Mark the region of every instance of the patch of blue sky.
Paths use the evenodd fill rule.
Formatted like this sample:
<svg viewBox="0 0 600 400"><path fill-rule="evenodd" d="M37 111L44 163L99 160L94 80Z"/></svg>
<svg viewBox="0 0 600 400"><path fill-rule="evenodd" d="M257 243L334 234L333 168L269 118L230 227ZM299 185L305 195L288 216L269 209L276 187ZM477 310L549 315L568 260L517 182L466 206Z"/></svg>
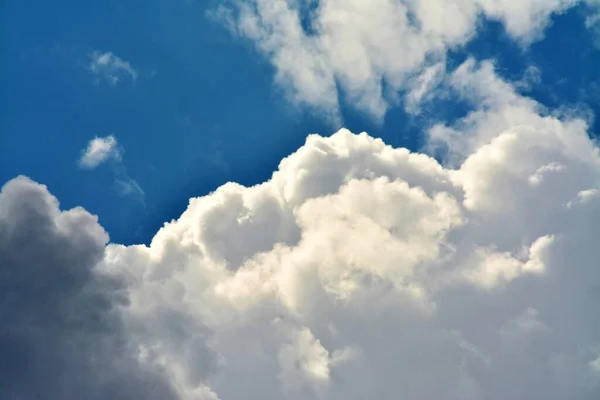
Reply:
<svg viewBox="0 0 600 400"><path fill-rule="evenodd" d="M282 155L290 153L302 143L306 131L321 131L323 124L310 116L301 119L272 91L270 67L260 62L239 43L234 42L222 27L206 19L204 5L181 2L128 2L107 2L100 6L85 6L68 1L58 2L49 7L13 1L5 3L2 46L3 57L0 100L3 112L0 118L0 180L6 181L18 174L24 174L48 185L66 207L81 205L97 214L115 241L128 243L148 240L163 222L180 214L190 197L205 194L228 180L251 184L261 180L275 169ZM130 176L137 181L146 193L147 209L113 190L114 173L111 166L101 166L92 172L76 170L76 159L91 137L114 134L124 149L124 162ZM89 53L109 51L129 62L140 74L135 85L125 80L114 86L95 81L88 68Z"/></svg>
<svg viewBox="0 0 600 400"><path fill-rule="evenodd" d="M223 27L206 17L206 11L217 2L157 1L107 1L91 3L61 0L50 3L10 0L3 2L1 15L0 112L0 181L4 182L21 173L46 184L67 208L80 205L97 214L114 242L129 243L147 242L164 222L180 216L190 197L204 195L229 180L252 186L269 178L281 159L302 145L308 132L333 133L337 127L288 103L273 82L274 70L243 41L232 37ZM449 54L448 65L456 65L472 54L478 59L495 58L500 75L517 81L530 66L540 69L542 82L531 86L528 93L551 108L564 103L593 105L598 95L600 52L592 47L594 37L582 22L584 10L581 6L555 17L543 40L524 50L508 39L499 23L484 22L477 37L467 47ZM437 121L451 122L465 115L470 106L455 98L439 99L427 104L417 116L408 115L400 105L389 110L382 125L353 109L341 98L341 109L345 126L356 132L365 130L393 145L417 149L423 145L423 129ZM121 167L108 163L88 172L77 168L77 159L92 137L114 135L124 150L122 164L128 177L138 183L145 195L144 206L115 183L122 177ZM92 52L110 52L131 65L138 75L134 82L125 76L116 84L95 80L89 65Z"/></svg>

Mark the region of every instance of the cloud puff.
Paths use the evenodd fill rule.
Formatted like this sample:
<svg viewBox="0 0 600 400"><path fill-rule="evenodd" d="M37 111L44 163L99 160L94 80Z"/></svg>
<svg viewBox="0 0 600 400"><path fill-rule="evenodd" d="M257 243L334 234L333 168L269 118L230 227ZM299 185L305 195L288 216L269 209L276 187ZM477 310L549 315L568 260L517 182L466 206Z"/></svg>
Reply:
<svg viewBox="0 0 600 400"><path fill-rule="evenodd" d="M119 161L121 160L122 156L117 140L113 135L103 137L96 137L89 142L85 150L83 150L79 162L80 167L88 169L93 169L109 159L113 159Z"/></svg>
<svg viewBox="0 0 600 400"><path fill-rule="evenodd" d="M96 137L89 142L87 147L82 151L82 155L78 161L80 168L93 169L110 159L116 160L114 187L122 196L130 196L137 199L143 204L145 204L145 192L136 180L132 179L128 174L126 169L122 162L123 156L123 149L119 145L116 138L112 135L105 137Z"/></svg>
<svg viewBox="0 0 600 400"><path fill-rule="evenodd" d="M129 62L123 60L111 52L102 53L97 51L95 51L89 55L89 63L88 67L90 71L99 78L103 79L111 86L116 86L124 77L128 77L134 84L137 79L138 74L136 70L131 66Z"/></svg>
<svg viewBox="0 0 600 400"><path fill-rule="evenodd" d="M75 397L83 399L176 399L169 384L152 367L138 363L136 349L130 348L115 306L127 304L123 284L100 273L95 266L103 259L108 236L98 224L96 217L79 208L61 212L56 199L50 195L45 187L21 176L6 184L0 192L0 317L0 353L2 357L0 364L0 397L7 400L28 399L62 399Z"/></svg>
<svg viewBox="0 0 600 400"><path fill-rule="evenodd" d="M526 0L522 1L466 0L455 1L439 0L313 0L306 2L291 0L233 0L213 13L235 33L250 40L276 68L276 81L294 102L327 114L334 119L339 117L339 97L344 96L350 105L376 119L381 119L390 105L398 102L398 91L414 84L410 81L424 68L443 60L448 50L464 44L476 35L481 17L501 21L509 35L522 44L526 44L540 37L552 14L562 11L578 2L577 0Z"/></svg>
<svg viewBox="0 0 600 400"><path fill-rule="evenodd" d="M483 106L448 129L448 135L430 135L439 142L457 136L463 148L451 147L457 167L450 167L427 155L391 147L365 133L357 135L344 129L327 138L311 134L303 146L282 161L270 180L249 188L230 182L209 195L192 199L183 215L160 229L149 246L108 245L94 271L119 283L119 296L109 297L123 327L119 334L144 370L161 371L181 399L358 399L371 398L504 400L536 398L592 400L600 397L600 320L595 308L600 298L600 272L598 264L600 153L587 134L585 120L547 112L532 100L517 96L512 86L496 77L491 64L469 61L445 79L450 87ZM23 256L48 253L25 250L16 243L5 248ZM81 243L81 234L65 237L66 242ZM60 287L59 282L31 279ZM14 220L9 226L31 226ZM92 232L80 222L72 226ZM40 263L26 262L34 271Z"/></svg>

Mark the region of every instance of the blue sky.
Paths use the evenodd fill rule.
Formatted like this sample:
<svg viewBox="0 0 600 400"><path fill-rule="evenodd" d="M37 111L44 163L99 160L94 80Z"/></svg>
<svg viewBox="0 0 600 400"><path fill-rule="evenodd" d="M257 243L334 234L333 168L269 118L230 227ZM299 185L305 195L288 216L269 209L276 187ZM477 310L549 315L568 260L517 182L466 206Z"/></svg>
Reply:
<svg viewBox="0 0 600 400"><path fill-rule="evenodd" d="M114 241L124 243L147 242L162 223L176 217L187 207L188 198L208 193L229 180L249 185L267 180L281 159L302 145L308 132L330 134L339 128L317 114L289 102L274 82L274 68L247 40L233 35L218 21L206 15L219 4L209 1L110 1L91 3L59 0L51 3L9 0L1 5L2 22L0 92L0 182L23 174L48 185L66 207L80 205L98 215ZM536 66L543 73L527 94L549 106L581 104L593 108L599 101L600 53L594 47L593 31L584 26L586 7L579 6L553 17L553 23L545 30L545 38L524 49L507 35L501 23L483 20L476 38L451 53L447 63L457 65L468 56L495 60L498 75L518 81L529 66ZM380 125L356 110L342 104L343 125L356 133L365 130L392 145L420 149L423 129L434 121L452 121L462 116L470 107L452 98L427 105L420 116L408 116L402 107L393 107ZM123 151L122 164L104 164L93 170L78 169L76 161L91 138L115 135ZM135 81L126 75L115 85L89 71L91 53L111 53L130 64L137 74ZM113 184L118 175L137 181L145 194L142 201L139 196L123 195Z"/></svg>

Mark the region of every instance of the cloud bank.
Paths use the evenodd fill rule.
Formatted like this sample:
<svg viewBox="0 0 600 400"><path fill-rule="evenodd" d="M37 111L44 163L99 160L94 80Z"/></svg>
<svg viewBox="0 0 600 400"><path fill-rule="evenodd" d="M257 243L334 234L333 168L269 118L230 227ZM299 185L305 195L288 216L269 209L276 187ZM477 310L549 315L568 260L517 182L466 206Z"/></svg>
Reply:
<svg viewBox="0 0 600 400"><path fill-rule="evenodd" d="M31 398L34 390L44 390L47 398L63 398L76 391L86 398L112 397L202 399L420 399L501 400L509 399L592 400L600 397L600 281L598 236L600 232L600 153L588 136L586 121L573 115L551 113L532 100L518 96L513 87L496 76L492 64L469 61L444 79L445 85L482 106L452 126L437 125L428 133L432 147L442 147L451 164L441 164L428 155L390 146L364 133L356 135L344 129L327 138L311 134L303 146L282 161L270 180L250 188L230 182L209 195L192 199L180 218L164 225L148 246L106 245L107 236L94 218L82 209L61 212L46 188L22 177L7 183L0 195L0 248L3 322L0 334L3 357L1 398Z"/></svg>
<svg viewBox="0 0 600 400"><path fill-rule="evenodd" d="M230 0L213 13L236 34L249 40L275 67L277 83L294 103L311 108L334 119L339 119L340 100L380 121L390 106L399 103L399 92L415 84L414 79L426 68L444 60L447 52L465 44L476 35L483 18L498 21L504 26L508 35L524 46L541 37L553 14L559 13L576 4L579 0L525 0L521 1L467 0L454 1L440 0L315 0L307 1L285 0Z"/></svg>

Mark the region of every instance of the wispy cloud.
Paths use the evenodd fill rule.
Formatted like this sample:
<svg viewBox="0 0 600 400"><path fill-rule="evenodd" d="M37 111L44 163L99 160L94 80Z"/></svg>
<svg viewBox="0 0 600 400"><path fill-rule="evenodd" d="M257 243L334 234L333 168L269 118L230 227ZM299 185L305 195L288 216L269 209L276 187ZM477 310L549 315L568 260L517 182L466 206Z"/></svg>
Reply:
<svg viewBox="0 0 600 400"><path fill-rule="evenodd" d="M119 144L115 136L111 135L104 137L96 137L89 142L78 161L79 167L90 170L94 169L103 163L112 160L114 165L114 186L121 195L134 197L144 203L145 193L137 181L131 178L128 174L123 162L123 148Z"/></svg>
<svg viewBox="0 0 600 400"><path fill-rule="evenodd" d="M465 45L476 35L482 17L501 22L508 35L521 45L526 45L541 37L553 14L558 13L575 4L578 0L523 0L518 2L479 0L463 0L456 2L441 0L388 0L354 1L322 0L317 7L311 7L317 2L302 2L286 0L242 0L225 3L210 14L235 34L249 40L275 68L275 80L293 103L329 115L340 116L340 98L345 98L349 105L381 122L388 109L397 104L396 92L411 88L411 80L427 68L445 59L448 50ZM421 94L419 86L409 93L416 98L408 99L409 109ZM435 77L435 69L429 69L430 76L425 75L422 84Z"/></svg>
<svg viewBox="0 0 600 400"><path fill-rule="evenodd" d="M598 48L600 48L600 0L590 0L589 3L590 9L585 21L586 26L590 31L593 36L594 41L594 45Z"/></svg>
<svg viewBox="0 0 600 400"><path fill-rule="evenodd" d="M440 83L444 77L446 70L445 62L440 62L425 69L422 73L411 80L408 84L409 88L410 88L406 95L405 104L406 111L412 114L418 114L419 112L420 103L429 99L433 94L434 90Z"/></svg>
<svg viewBox="0 0 600 400"><path fill-rule="evenodd" d="M131 178L125 173L123 173L123 177L115 179L115 187L119 193L124 196L129 196L134 198L138 200L143 204L145 204L144 197L145 199L145 193L144 191L137 181Z"/></svg>
<svg viewBox="0 0 600 400"><path fill-rule="evenodd" d="M124 60L110 52L105 52L103 53L96 51L90 54L89 70L99 79L104 79L109 85L114 87L124 78L130 79L133 84L137 80L138 72L133 68L129 62Z"/></svg>
<svg viewBox="0 0 600 400"><path fill-rule="evenodd" d="M121 161L122 157L122 154L115 137L111 135L104 137L96 137L89 142L87 147L83 151L78 163L80 167L87 169L93 169L110 159Z"/></svg>

